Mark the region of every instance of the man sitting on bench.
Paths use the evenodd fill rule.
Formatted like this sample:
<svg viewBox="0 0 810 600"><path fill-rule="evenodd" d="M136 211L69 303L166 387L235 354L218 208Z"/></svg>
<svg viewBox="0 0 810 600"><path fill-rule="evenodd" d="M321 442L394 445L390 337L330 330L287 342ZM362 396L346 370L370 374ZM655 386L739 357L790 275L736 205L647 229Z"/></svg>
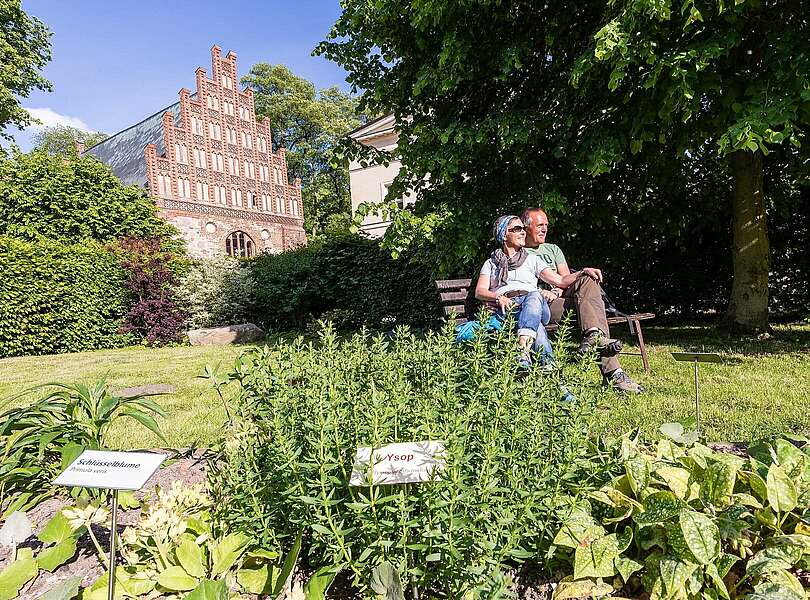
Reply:
<svg viewBox="0 0 810 600"><path fill-rule="evenodd" d="M644 389L623 371L616 355L621 348L621 343L611 339L601 288L598 282L589 277L582 277L566 285L568 277L555 287L546 286L541 292L549 303L551 314L550 323L558 323L567 310L575 310L583 336L580 350L584 353L596 348L601 357L600 366L604 384L612 386L616 390L629 393L642 393ZM563 254L559 247L546 241L549 222L546 214L541 208L526 208L521 217L526 229L526 248L527 252L538 257L556 273L564 277L571 273Z"/></svg>

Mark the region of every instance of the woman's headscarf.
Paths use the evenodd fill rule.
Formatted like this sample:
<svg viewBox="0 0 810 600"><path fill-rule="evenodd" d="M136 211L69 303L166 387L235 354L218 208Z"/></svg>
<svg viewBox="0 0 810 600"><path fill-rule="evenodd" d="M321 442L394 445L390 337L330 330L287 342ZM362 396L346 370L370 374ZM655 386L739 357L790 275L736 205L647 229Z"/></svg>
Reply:
<svg viewBox="0 0 810 600"><path fill-rule="evenodd" d="M519 219L519 217L512 215L505 215L497 218L493 225L493 236L501 247L504 243L509 224L513 219Z"/></svg>
<svg viewBox="0 0 810 600"><path fill-rule="evenodd" d="M490 285L490 290L494 290L507 284L508 276L508 271L517 269L524 263L528 256L524 247L510 257L506 253L503 248L506 235L509 225L514 219L521 220L516 215L505 215L498 218L493 225L493 234L500 247L494 250L490 257L496 266L496 270L491 278Z"/></svg>

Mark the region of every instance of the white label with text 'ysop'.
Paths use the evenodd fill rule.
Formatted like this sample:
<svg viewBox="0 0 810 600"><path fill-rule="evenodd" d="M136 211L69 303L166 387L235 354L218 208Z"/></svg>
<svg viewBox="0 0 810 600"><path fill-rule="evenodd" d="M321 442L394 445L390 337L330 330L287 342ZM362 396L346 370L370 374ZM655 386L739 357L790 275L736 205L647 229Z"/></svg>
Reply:
<svg viewBox="0 0 810 600"><path fill-rule="evenodd" d="M359 446L350 480L351 486L384 485L427 482L439 480L445 465L444 459L445 445L443 441L423 441L415 442L390 444L376 449Z"/></svg>
<svg viewBox="0 0 810 600"><path fill-rule="evenodd" d="M54 480L54 485L72 486L124 490L137 490L141 488L167 457L166 455L140 452L130 452L85 450L69 467Z"/></svg>

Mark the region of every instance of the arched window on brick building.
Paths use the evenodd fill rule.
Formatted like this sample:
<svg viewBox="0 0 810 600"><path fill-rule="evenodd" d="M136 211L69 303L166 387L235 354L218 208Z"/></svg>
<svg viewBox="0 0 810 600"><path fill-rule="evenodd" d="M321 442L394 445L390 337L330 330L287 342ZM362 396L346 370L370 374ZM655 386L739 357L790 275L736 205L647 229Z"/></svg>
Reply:
<svg viewBox="0 0 810 600"><path fill-rule="evenodd" d="M226 252L229 256L236 257L250 257L255 255L255 244L248 234L242 231L235 231L226 238Z"/></svg>

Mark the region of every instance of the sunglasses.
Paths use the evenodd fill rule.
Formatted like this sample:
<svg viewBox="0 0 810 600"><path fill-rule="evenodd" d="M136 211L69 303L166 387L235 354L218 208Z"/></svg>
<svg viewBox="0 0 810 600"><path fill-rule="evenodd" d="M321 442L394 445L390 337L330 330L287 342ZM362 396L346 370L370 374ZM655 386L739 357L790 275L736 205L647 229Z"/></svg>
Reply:
<svg viewBox="0 0 810 600"><path fill-rule="evenodd" d="M526 228L522 225L518 225L518 226L509 227L507 231L511 233L525 232Z"/></svg>

